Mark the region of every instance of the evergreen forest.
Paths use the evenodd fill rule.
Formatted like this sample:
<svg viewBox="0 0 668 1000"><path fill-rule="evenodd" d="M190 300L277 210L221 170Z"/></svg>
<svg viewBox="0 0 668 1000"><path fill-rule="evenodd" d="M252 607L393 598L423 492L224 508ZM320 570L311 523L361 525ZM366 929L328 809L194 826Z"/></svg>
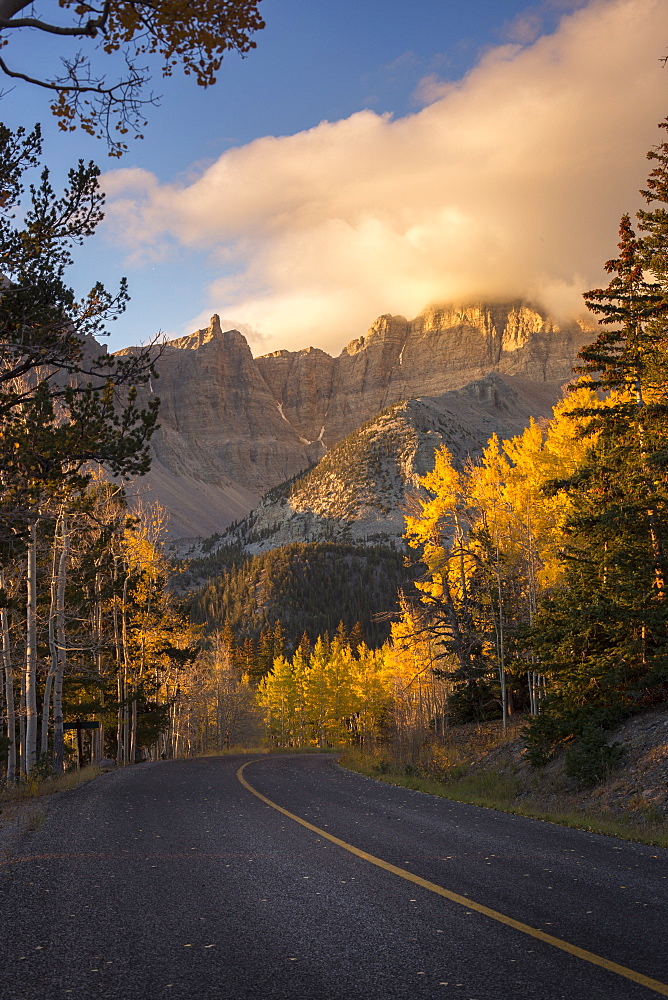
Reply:
<svg viewBox="0 0 668 1000"><path fill-rule="evenodd" d="M412 585L412 577L402 554L383 546L356 546L333 543L300 544L296 542L247 559L212 580L194 596L192 606L193 620L211 629L229 625L240 642L250 639L257 641L263 631L280 621L290 648L295 649L304 633L313 642L326 632L332 636L341 622L348 630L359 622L366 642L375 647L389 637L388 617L397 609L398 592Z"/></svg>

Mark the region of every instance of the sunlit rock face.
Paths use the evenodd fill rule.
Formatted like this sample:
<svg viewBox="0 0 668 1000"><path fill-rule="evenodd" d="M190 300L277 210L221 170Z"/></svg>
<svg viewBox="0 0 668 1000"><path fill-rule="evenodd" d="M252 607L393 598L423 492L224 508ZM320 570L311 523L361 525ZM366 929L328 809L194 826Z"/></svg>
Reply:
<svg viewBox="0 0 668 1000"><path fill-rule="evenodd" d="M340 543L401 545L405 511L411 507L415 495L427 495L420 485L420 477L433 467L436 448L445 445L460 466L470 457L478 457L494 432L505 438L521 433L534 414L548 413L560 395L558 385L491 373L464 387L433 397L425 396L389 407L329 449L318 465L297 480L269 491L249 516L220 539L214 549L234 542L252 555L294 542L336 541Z"/></svg>
<svg viewBox="0 0 668 1000"><path fill-rule="evenodd" d="M295 352L281 351L254 359L244 337L236 331L223 331L216 315L207 328L166 344L155 364L161 378L151 389L161 397L160 429L154 437L154 469L144 481L171 513L171 533L175 536L209 535L244 516L270 488L314 464L333 445L392 404L422 396L435 396L464 386L492 372L517 376L532 382L556 386L568 380L576 354L592 337L592 327L580 321L558 323L534 306L518 302L431 307L411 321L395 316L381 316L364 336L348 344L337 359L314 347Z"/></svg>
<svg viewBox="0 0 668 1000"><path fill-rule="evenodd" d="M520 376L540 382L563 382L569 378L577 351L591 339L592 326L580 321L559 324L536 309L518 302L506 304L432 307L410 322L401 316L381 316L364 336L349 343L335 360L321 351L282 352L257 359L256 363L291 424L306 441L320 440L328 448L363 422L397 401L459 388L493 371Z"/></svg>
<svg viewBox="0 0 668 1000"><path fill-rule="evenodd" d="M223 331L216 315L208 328L163 345L155 361L159 379L141 391L144 397L152 391L161 398L160 427L152 442L153 459L151 472L137 484L149 499L158 499L170 513L170 533L178 537L209 535L248 513L269 486L310 465L307 450L281 415L279 405L259 372L245 338L237 331Z"/></svg>

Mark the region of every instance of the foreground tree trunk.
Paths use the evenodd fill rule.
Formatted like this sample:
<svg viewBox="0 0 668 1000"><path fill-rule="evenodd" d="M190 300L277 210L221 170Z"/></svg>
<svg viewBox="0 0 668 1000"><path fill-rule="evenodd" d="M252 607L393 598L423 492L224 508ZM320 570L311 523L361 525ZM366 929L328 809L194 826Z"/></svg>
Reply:
<svg viewBox="0 0 668 1000"><path fill-rule="evenodd" d="M127 621L128 577L126 572L124 581L121 611L121 636L123 663L123 672L122 689L123 693L122 710L122 725L123 765L131 764L130 747L130 702L129 698L130 676L130 670L128 644Z"/></svg>
<svg viewBox="0 0 668 1000"><path fill-rule="evenodd" d="M33 524L30 529L27 557L27 603L25 680L26 721L25 732L25 775L29 776L37 761L37 736L38 728L37 705L37 636L36 632L37 584L36 554L37 542L37 525Z"/></svg>
<svg viewBox="0 0 668 1000"><path fill-rule="evenodd" d="M0 627L2 639L2 662L4 669L6 709L6 736L11 741L8 748L7 763L7 782L15 782L17 775L16 722L13 677L10 641L9 624L7 609L3 607L0 612ZM4 589L5 583L4 574L0 573L0 587Z"/></svg>
<svg viewBox="0 0 668 1000"><path fill-rule="evenodd" d="M48 751L48 743L51 697L53 682L57 666L57 647L55 635L55 628L57 593L58 538L61 520L60 515L55 523L52 551L52 567L50 587L50 604L48 626L48 635L50 659L49 669L46 679L42 710L40 752L43 757Z"/></svg>
<svg viewBox="0 0 668 1000"><path fill-rule="evenodd" d="M64 741L62 696L64 675L67 663L66 633L65 618L65 596L67 576L67 566L70 543L67 518L63 515L62 522L62 545L58 568L56 591L55 628L55 645L56 659L53 698L54 732L54 764L57 772L62 772L64 768Z"/></svg>

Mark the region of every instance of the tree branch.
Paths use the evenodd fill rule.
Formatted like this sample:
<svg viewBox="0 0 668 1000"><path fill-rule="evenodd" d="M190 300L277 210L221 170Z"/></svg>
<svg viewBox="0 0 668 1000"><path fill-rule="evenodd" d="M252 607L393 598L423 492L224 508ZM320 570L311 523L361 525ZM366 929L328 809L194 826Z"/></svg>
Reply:
<svg viewBox="0 0 668 1000"><path fill-rule="evenodd" d="M8 20L21 10L32 5L33 0L0 0L0 17L4 20Z"/></svg>
<svg viewBox="0 0 668 1000"><path fill-rule="evenodd" d="M111 0L106 0L102 9L97 17L88 19L85 23L70 27L51 24L34 17L15 18L14 14L30 4L31 0L0 0L0 30L8 28L22 28L29 27L53 34L80 37L96 37L97 33L105 30L109 17L111 5ZM9 8L9 12L5 13L5 8Z"/></svg>
<svg viewBox="0 0 668 1000"><path fill-rule="evenodd" d="M104 26L101 18L93 19L78 27L67 27L50 24L34 18L27 18L5 19L0 17L0 29L11 28L22 28L29 27L53 34L80 37L84 36L95 37L98 31Z"/></svg>
<svg viewBox="0 0 668 1000"><path fill-rule="evenodd" d="M113 97L115 91L142 83L144 79L137 75L136 79L122 81L110 87L103 87L100 82L93 81L89 83L79 82L75 78L75 82L70 84L56 80L56 81L41 80L11 69L0 56L0 70L10 77L20 79L43 88L60 92L94 93ZM154 103L151 99L142 103Z"/></svg>

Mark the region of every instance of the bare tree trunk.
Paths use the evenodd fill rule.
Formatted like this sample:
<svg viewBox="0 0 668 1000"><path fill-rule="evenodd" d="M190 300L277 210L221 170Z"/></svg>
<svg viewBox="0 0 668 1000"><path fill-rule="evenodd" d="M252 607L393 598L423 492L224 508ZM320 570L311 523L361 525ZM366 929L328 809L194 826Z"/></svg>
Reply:
<svg viewBox="0 0 668 1000"><path fill-rule="evenodd" d="M533 678L533 671L529 670L527 672L527 680L530 706L530 715L533 716L537 715Z"/></svg>
<svg viewBox="0 0 668 1000"><path fill-rule="evenodd" d="M122 678L119 666L119 671L117 675L117 698L118 702L117 723L117 753L116 757L117 765L120 766L123 764L123 722L122 703L124 695L123 689Z"/></svg>
<svg viewBox="0 0 668 1000"><path fill-rule="evenodd" d="M2 660L4 668L6 712L6 730L7 738L11 741L8 748L7 761L7 781L12 782L16 781L17 772L16 733L16 722L12 665L8 616L7 609L3 607L0 612L0 622L2 637ZM5 586L4 576L0 571L0 588Z"/></svg>
<svg viewBox="0 0 668 1000"><path fill-rule="evenodd" d="M655 507L649 506L646 511L654 566L655 589L660 600L666 600L666 584L665 557L657 515ZM645 430L643 422L638 420L639 440L643 469L646 479L647 492L652 493L651 483L652 478L649 466L645 436ZM636 383L636 406L640 412L644 404L641 382L637 378Z"/></svg>
<svg viewBox="0 0 668 1000"><path fill-rule="evenodd" d="M25 685L25 669L20 669L20 676L19 716L19 763L20 775L24 777L26 773L25 765L26 761L25 743L26 727L26 708Z"/></svg>
<svg viewBox="0 0 668 1000"><path fill-rule="evenodd" d="M130 750L130 715L129 692L129 685L126 666L124 667L123 678L123 690L124 694L122 711L123 713L123 762L126 766L131 763Z"/></svg>
<svg viewBox="0 0 668 1000"><path fill-rule="evenodd" d="M95 610L96 656L96 664L100 687L100 698L101 708L105 707L105 691L102 683L103 669L102 637L103 629L103 616L101 590L100 572L98 567L95 578L95 595L96 599ZM104 757L105 734L104 727L104 719L101 712L100 725L98 730L92 732L93 762Z"/></svg>
<svg viewBox="0 0 668 1000"><path fill-rule="evenodd" d="M130 721L130 751L129 758L131 763L135 763L137 759L137 698L135 697L132 702Z"/></svg>
<svg viewBox="0 0 668 1000"><path fill-rule="evenodd" d="M502 712L503 730L505 731L507 727L507 718L508 712L506 686L505 654L503 608L501 578L497 563L498 610L498 635L499 639L498 652L500 684L501 690Z"/></svg>
<svg viewBox="0 0 668 1000"><path fill-rule="evenodd" d="M498 663L502 711L502 721L504 733L507 727L507 706L506 685L504 628L503 611L503 597L500 564L500 547L498 523L496 519L496 505L494 505L495 524L494 522L496 555L495 571L497 587L498 613L497 644Z"/></svg>
<svg viewBox="0 0 668 1000"><path fill-rule="evenodd" d="M55 523L52 553L52 569L50 585L50 604L48 626L48 637L50 657L50 664L46 679L42 710L41 733L40 751L43 756L48 752L48 735L52 686L57 667L57 647L55 633L56 605L57 601L57 573L58 551L58 538L61 520L59 516Z"/></svg>
<svg viewBox="0 0 668 1000"><path fill-rule="evenodd" d="M173 754L174 758L178 758L181 744L182 734L182 729L181 708L179 699L180 693L178 687L177 690L174 707L174 715L175 719L174 732L174 745Z"/></svg>
<svg viewBox="0 0 668 1000"><path fill-rule="evenodd" d="M118 703L117 718L117 744L116 761L118 766L121 766L123 762L123 715L122 706L124 694L122 680L121 666L122 662L122 654L121 639L118 618L118 608L114 599L112 615L114 634L115 653L117 676L117 699Z"/></svg>
<svg viewBox="0 0 668 1000"><path fill-rule="evenodd" d="M37 755L37 733L38 729L37 706L37 639L36 628L37 576L36 565L37 527L34 523L30 529L30 536L27 553L27 601L25 683L26 715L25 750L25 775L29 776L36 763Z"/></svg>
<svg viewBox="0 0 668 1000"><path fill-rule="evenodd" d="M10 641L9 622L7 610L4 606L0 612L0 624L2 639L2 661L4 669L5 683L6 715L6 730L7 738L11 741L8 748L7 763L7 781L12 782L16 780L17 774L16 729L16 720L12 663ZM4 575L0 570L0 585L4 590L5 582Z"/></svg>
<svg viewBox="0 0 668 1000"><path fill-rule="evenodd" d="M50 667L46 679L42 710L40 752L42 756L46 755L48 751L48 731L50 712L51 696L54 678L54 673Z"/></svg>
<svg viewBox="0 0 668 1000"><path fill-rule="evenodd" d="M67 661L65 614L65 596L67 576L67 564L69 553L69 532L67 518L63 515L62 522L62 547L59 561L56 594L55 636L56 642L56 665L53 696L54 734L54 764L57 772L62 772L64 767L64 749L63 706L62 702L63 684Z"/></svg>
<svg viewBox="0 0 668 1000"><path fill-rule="evenodd" d="M124 765L131 763L130 748L130 721L129 714L130 710L129 699L129 679L130 669L127 636L127 602L128 580L127 574L124 581L121 611L121 638L123 661L123 695L122 718L123 744L123 761Z"/></svg>

